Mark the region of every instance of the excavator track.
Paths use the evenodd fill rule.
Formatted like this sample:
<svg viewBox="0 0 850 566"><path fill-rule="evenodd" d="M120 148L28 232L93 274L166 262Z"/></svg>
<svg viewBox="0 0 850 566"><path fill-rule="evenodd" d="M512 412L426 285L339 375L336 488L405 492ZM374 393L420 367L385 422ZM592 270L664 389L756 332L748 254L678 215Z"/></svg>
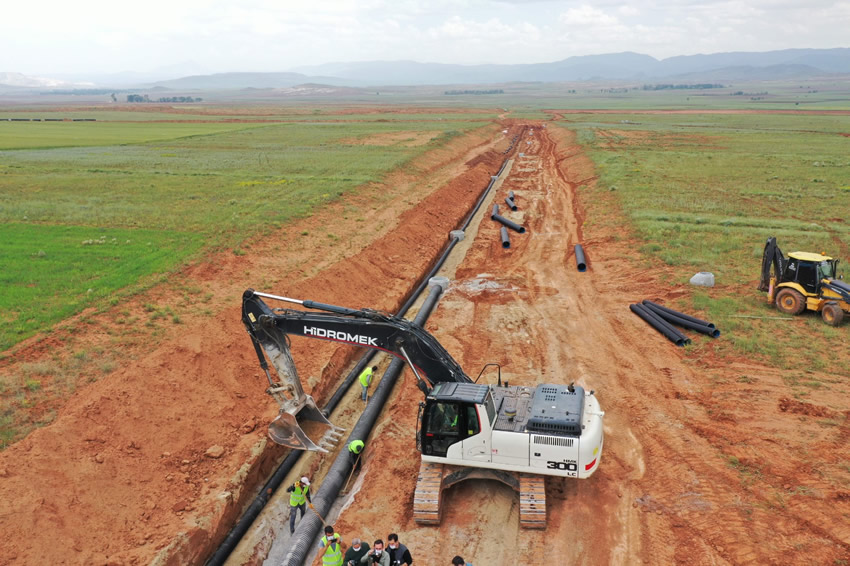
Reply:
<svg viewBox="0 0 850 566"><path fill-rule="evenodd" d="M522 528L537 529L545 529L547 517L546 505L545 482L544 476L536 475L520 474L519 480L520 512L520 524Z"/></svg>
<svg viewBox="0 0 850 566"><path fill-rule="evenodd" d="M414 497L414 519L417 524L439 525L441 517L441 496L443 485L443 464L421 461Z"/></svg>
<svg viewBox="0 0 850 566"><path fill-rule="evenodd" d="M421 461L414 496L414 519L417 524L426 525L438 525L441 519L442 507L442 491L459 482L473 478L498 480L519 493L520 503L520 527L531 529L546 529L547 516L545 486L545 476L538 475L454 466Z"/></svg>

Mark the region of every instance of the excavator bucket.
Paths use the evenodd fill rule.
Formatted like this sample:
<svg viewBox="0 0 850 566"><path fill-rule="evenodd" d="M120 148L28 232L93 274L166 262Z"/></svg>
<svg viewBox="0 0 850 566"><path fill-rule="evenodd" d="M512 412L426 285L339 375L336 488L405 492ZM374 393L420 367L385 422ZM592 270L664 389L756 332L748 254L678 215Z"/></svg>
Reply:
<svg viewBox="0 0 850 566"><path fill-rule="evenodd" d="M298 411L297 416L282 410L278 416L271 422L268 428L269 438L275 443L295 449L327 452L327 448L333 446L339 439L344 430L333 425L319 410L310 396L305 396L305 405ZM302 427L302 425L310 431L315 438L317 432L322 433L320 429L329 427L321 436L316 444Z"/></svg>
<svg viewBox="0 0 850 566"><path fill-rule="evenodd" d="M332 424L321 412L317 407L311 396L305 395L304 400L304 405L295 415L283 410L270 424L268 430L269 437L276 443L295 449L326 452L338 442L345 430ZM309 436L302 426L310 432ZM318 439L315 443L311 437Z"/></svg>

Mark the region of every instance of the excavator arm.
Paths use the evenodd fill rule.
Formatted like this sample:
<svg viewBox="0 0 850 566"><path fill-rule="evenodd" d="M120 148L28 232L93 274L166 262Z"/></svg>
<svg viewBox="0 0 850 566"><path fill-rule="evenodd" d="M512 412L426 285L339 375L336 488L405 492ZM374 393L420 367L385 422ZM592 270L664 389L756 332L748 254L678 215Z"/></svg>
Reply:
<svg viewBox="0 0 850 566"><path fill-rule="evenodd" d="M269 435L275 442L295 448L323 451L322 445L335 441L336 429L318 409L312 397L304 393L289 347L289 336L293 335L332 341L384 351L404 360L414 369L420 389L426 394L435 382L472 382L457 363L432 335L420 327L402 318L368 309L352 309L310 301L304 301L260 293L248 288L243 294L242 320L251 338L261 366L265 372L270 385L268 392L280 403L280 414L269 427ZM301 428L296 417L333 427L316 446ZM268 298L295 303L313 310L271 309L262 298ZM275 381L269 373L266 358L273 364L279 381ZM429 384L420 377L420 373L426 376Z"/></svg>

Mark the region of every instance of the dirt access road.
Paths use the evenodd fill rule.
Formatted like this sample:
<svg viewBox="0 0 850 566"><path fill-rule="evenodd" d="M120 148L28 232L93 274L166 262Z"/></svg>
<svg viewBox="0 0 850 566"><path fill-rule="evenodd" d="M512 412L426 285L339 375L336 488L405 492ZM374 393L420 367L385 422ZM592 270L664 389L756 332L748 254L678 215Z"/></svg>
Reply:
<svg viewBox="0 0 850 566"><path fill-rule="evenodd" d="M62 405L56 421L0 453L0 564L196 564L242 506L249 486L285 452L263 443L264 429L274 412L238 315L238 299L244 287L253 286L286 295L351 306L393 310L501 163L510 134L523 132L519 152L495 202L514 190L521 210L508 216L527 226L527 234L512 234L512 248L501 248L496 225L484 219L464 258L446 266L453 282L427 326L472 376L488 361L502 364L504 377L516 384L574 381L596 391L606 413L606 443L599 471L588 481L548 479L549 525L545 532L519 530L516 495L497 482L462 483L449 490L441 527L417 527L410 516L418 464L413 435L419 393L409 373L403 377L368 448L355 492L335 524L344 535L377 538L396 530L421 564L444 565L456 552L478 565L525 563L624 564L837 564L850 559L850 493L848 401L814 390L806 404L788 398L782 370L736 360L705 358L696 362L649 329L627 309L630 302L649 297L664 303L689 291L670 287L665 269L636 267L637 241L600 229L594 215L619 215L612 195L585 198L594 182L594 169L568 131L538 123L502 136L494 126L418 162L414 172L371 187L236 257L218 257L180 276L217 297L207 307L215 315L189 314L158 343L129 346L125 366L80 390ZM322 400L356 353L316 341L293 341L293 351L308 390ZM84 334L62 332L22 345L15 358L30 361L106 337L111 324L107 315L86 324ZM590 271L577 273L570 253L577 242L585 244ZM124 308L143 310L144 303L176 300L165 287ZM347 205L367 209L370 232L343 214ZM306 471L320 480L327 459L315 457ZM329 225L348 244L337 246L323 233Z"/></svg>

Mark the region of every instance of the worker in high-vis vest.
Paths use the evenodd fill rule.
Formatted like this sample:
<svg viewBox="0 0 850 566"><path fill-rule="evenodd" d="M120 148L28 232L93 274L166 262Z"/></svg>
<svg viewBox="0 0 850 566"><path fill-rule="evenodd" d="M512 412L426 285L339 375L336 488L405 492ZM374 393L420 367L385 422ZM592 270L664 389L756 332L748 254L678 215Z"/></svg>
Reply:
<svg viewBox="0 0 850 566"><path fill-rule="evenodd" d="M362 387L362 399L365 403L368 399L368 389L370 385L374 372L378 371L378 366L372 366L371 368L367 368L362 371L359 377L359 381Z"/></svg>
<svg viewBox="0 0 850 566"><path fill-rule="evenodd" d="M358 439L356 439L351 441L348 445L349 458L352 465L352 469L355 470L359 463L361 454L365 445L363 441Z"/></svg>
<svg viewBox="0 0 850 566"><path fill-rule="evenodd" d="M290 533L294 534L297 511L300 509L302 520L306 512L306 502L311 502L310 487L310 481L305 475L289 487L286 491L291 493L289 502L291 511L290 518Z"/></svg>
<svg viewBox="0 0 850 566"><path fill-rule="evenodd" d="M320 541L319 545L322 558L322 562L323 566L343 566L343 554L341 546L341 537L339 533L335 533L333 526L327 524L324 529L325 534Z"/></svg>

